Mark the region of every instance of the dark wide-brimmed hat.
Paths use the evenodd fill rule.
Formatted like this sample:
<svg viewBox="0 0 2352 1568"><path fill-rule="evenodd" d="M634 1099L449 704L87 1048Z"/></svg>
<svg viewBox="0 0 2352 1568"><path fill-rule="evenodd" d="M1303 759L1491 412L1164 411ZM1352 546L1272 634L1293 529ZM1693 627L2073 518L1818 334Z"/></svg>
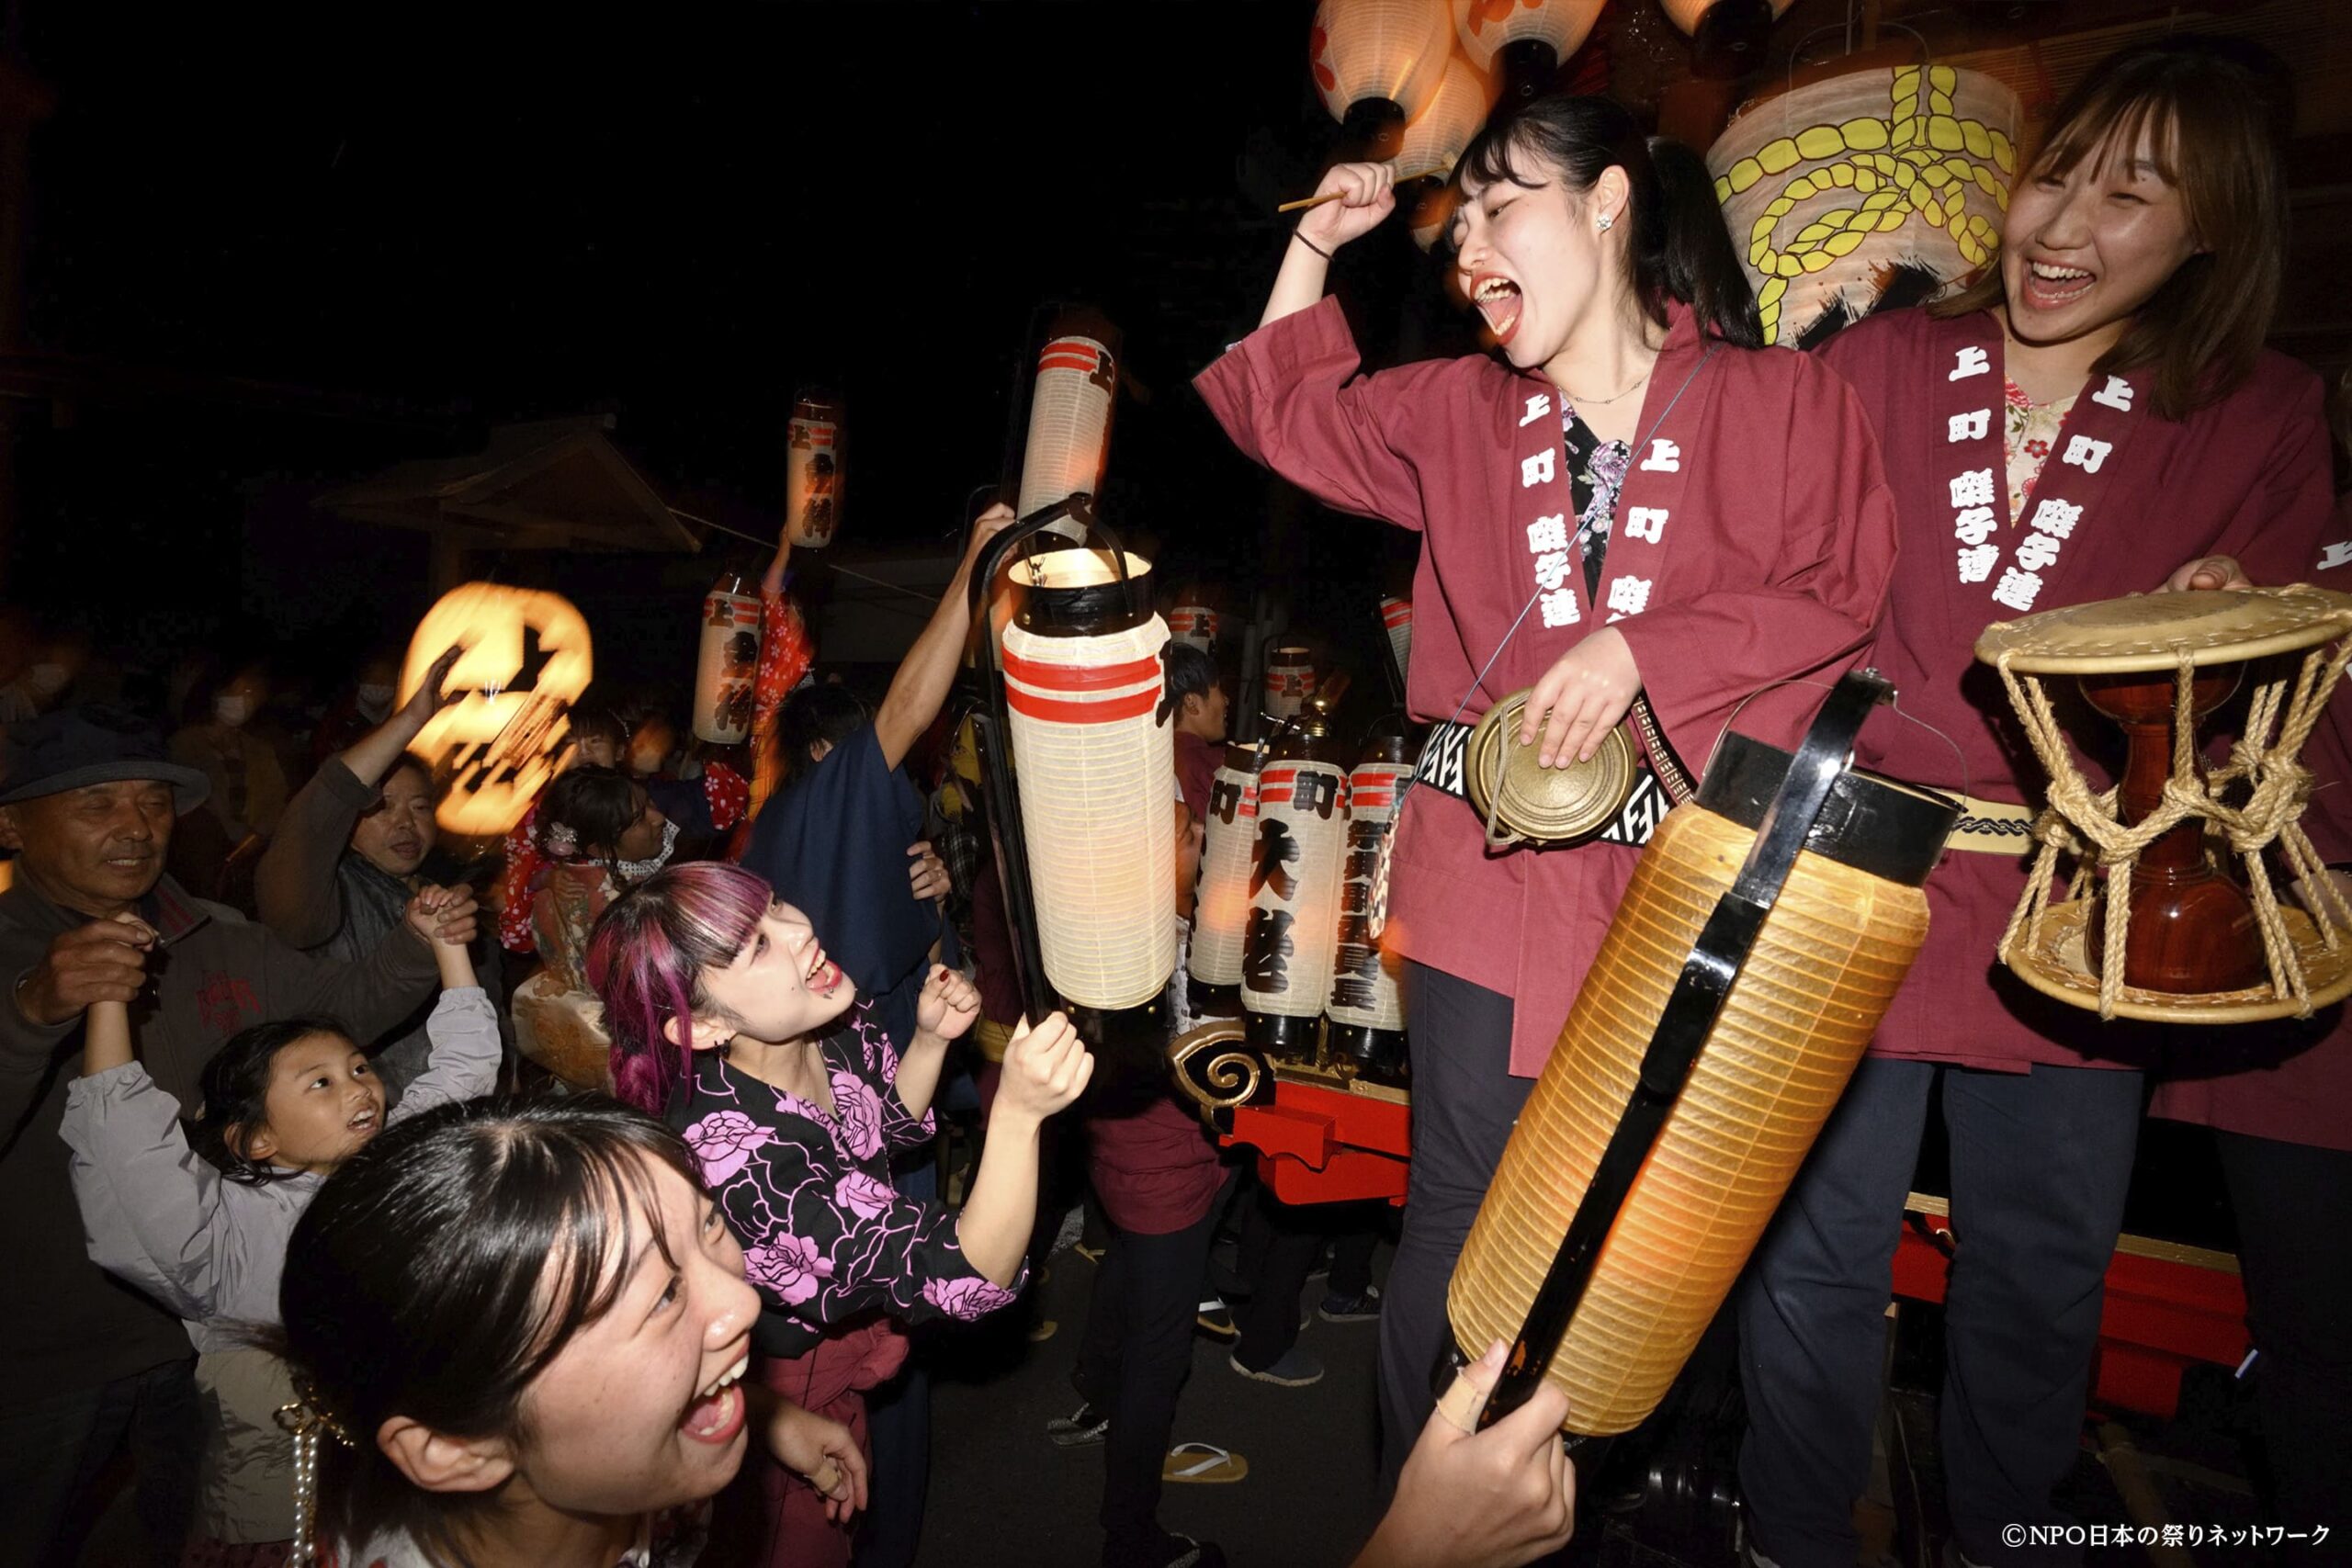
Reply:
<svg viewBox="0 0 2352 1568"><path fill-rule="evenodd" d="M63 709L11 726L7 739L5 773L0 773L0 806L107 783L153 780L171 785L175 812L185 814L209 798L209 782L202 772L169 761L156 733L130 710L100 704Z"/></svg>

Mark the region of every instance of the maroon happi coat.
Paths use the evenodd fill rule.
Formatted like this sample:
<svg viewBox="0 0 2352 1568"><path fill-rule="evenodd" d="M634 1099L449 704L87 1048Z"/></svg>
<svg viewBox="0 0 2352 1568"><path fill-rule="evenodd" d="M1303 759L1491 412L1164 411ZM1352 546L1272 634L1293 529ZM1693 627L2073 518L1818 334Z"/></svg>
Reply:
<svg viewBox="0 0 2352 1568"><path fill-rule="evenodd" d="M1359 356L1338 302L1329 299L1255 332L1197 378L1195 385L1240 450L1336 509L1389 521L1424 536L1415 582L1416 634L1407 706L1416 720L1476 719L1495 701L1530 685L1595 626L1614 624L1628 641L1653 707L1676 750L1696 769L1741 701L1791 677L1826 682L1857 660L1886 592L1894 556L1894 507L1860 404L1819 362L1786 353L1745 351L1704 341L1690 310L1673 305L1667 342L1650 378L1596 604L1587 592L1562 437L1560 394L1547 378L1482 356L1426 362L1360 378ZM1541 1070L1630 877L1637 849L1598 841L1560 851L1487 852L1481 824L1464 802L1434 787L1412 788L1397 832L1386 947L1516 999L1511 1072L1529 1077ZM1740 711L1742 731L1791 746L1823 693L1783 686Z"/></svg>
<svg viewBox="0 0 2352 1568"><path fill-rule="evenodd" d="M2152 1115L2319 1147L2352 1150L2352 1004L2323 1010L2312 1021L2219 1031L2182 1028L2169 1038L2150 1109ZM2352 866L2352 696L2340 687L2304 750L2302 761L2314 773L2314 790L2301 824L2323 860L2334 866ZM2341 500L2318 560L2301 576L2318 586L2352 593L2352 495Z"/></svg>
<svg viewBox="0 0 2352 1568"><path fill-rule="evenodd" d="M1901 706L1952 741L1882 714L1865 728L1857 756L1863 765L1901 778L1967 790L1980 798L2040 807L2045 782L1995 671L1973 660L1973 641L1990 622L2156 588L2176 568L2205 554L2234 555L2257 583L2309 581L2330 524L2329 459L2318 378L2291 360L2268 352L2237 390L2176 423L2154 413L2150 370L2092 377L2066 418L2021 519L2007 516L2003 332L1990 312L1941 321L1916 309L1876 315L1835 336L1819 353L1853 387L1869 413L1900 503L1903 549L1873 660L1899 690ZM2145 1066L2158 1032L2045 999L2000 969L1995 950L2026 882L2028 844L2018 857L1953 852L1930 877L1928 941L1871 1047L1879 1055L2020 1071L2031 1066Z"/></svg>

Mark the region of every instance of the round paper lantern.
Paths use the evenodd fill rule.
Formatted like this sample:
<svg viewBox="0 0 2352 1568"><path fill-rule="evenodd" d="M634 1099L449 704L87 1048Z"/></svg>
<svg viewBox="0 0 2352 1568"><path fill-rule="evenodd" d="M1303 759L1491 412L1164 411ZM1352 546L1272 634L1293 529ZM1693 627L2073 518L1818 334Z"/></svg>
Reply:
<svg viewBox="0 0 2352 1568"><path fill-rule="evenodd" d="M429 718L409 748L433 766L442 794L435 818L449 832L500 836L515 827L571 750L569 710L593 676L593 661L588 625L575 606L556 593L476 581L451 590L427 613L411 641L403 670L399 700L404 704L421 686L435 660L455 643L465 650L444 679L443 692L464 694ZM526 636L534 636L545 660L528 689L513 688L525 671Z"/></svg>
<svg viewBox="0 0 2352 1568"><path fill-rule="evenodd" d="M1724 737L1697 797L1669 812L1646 847L1553 1053L1521 1112L1453 1276L1448 1307L1457 1346L1559 1339L1542 1375L1568 1394L1570 1432L1600 1436L1630 1430L1656 1406L1716 1312L1849 1078L1928 932L1924 883L1957 816L1957 803L1845 769L1838 772L1781 887L1724 905L1734 911L1770 904L1750 949L1728 958L1717 945L1739 920L1716 920L1719 903L1744 877L1757 833L1792 770L1790 755L1731 732ZM1590 1264L1565 1325L1530 1315L1549 1274L1579 1262ZM1733 976L1718 1010L1687 1009L1686 968L1699 991L1727 968ZM1657 1116L1654 1137L1611 1147L1622 1125L1645 1127ZM1563 1242L1600 1226L1598 1252L1571 1251ZM1581 1214L1589 1189L1623 1197ZM1671 1057L1696 1045L1687 1074Z"/></svg>
<svg viewBox="0 0 2352 1568"><path fill-rule="evenodd" d="M1038 942L1046 978L1056 991L1075 1005L1108 1010L1132 1007L1157 998L1174 968L1173 730L1154 716L1164 688L1160 654L1168 627L1150 609L1148 561L1127 554L1124 581L1109 551L1069 548L1037 555L1012 567L1012 579L1028 589L1019 616L1003 631L1001 647L1012 754L1035 902Z"/></svg>
<svg viewBox="0 0 2352 1568"><path fill-rule="evenodd" d="M1794 0L1660 0L1663 9L1678 28L1693 38L1693 70L1699 76L1721 79L1741 74L1760 63L1771 23L1787 11Z"/></svg>
<svg viewBox="0 0 2352 1568"><path fill-rule="evenodd" d="M1171 612L1170 629L1172 640L1191 646L1204 653L1212 653L1219 633L1219 618L1216 611L1205 604L1188 603L1176 605Z"/></svg>
<svg viewBox="0 0 2352 1568"><path fill-rule="evenodd" d="M1277 718L1287 719L1297 715L1316 688L1313 658L1307 648L1286 646L1271 649L1267 656L1264 682L1264 711Z"/></svg>
<svg viewBox="0 0 2352 1568"><path fill-rule="evenodd" d="M701 739L718 745L739 745L749 736L753 717L755 680L760 653L762 603L753 586L741 573L731 570L723 571L702 604L692 730Z"/></svg>
<svg viewBox="0 0 2352 1568"><path fill-rule="evenodd" d="M1340 895L1332 983L1328 1004L1329 1054L1334 1063L1376 1083L1401 1084L1406 1075L1405 1014L1397 981L1402 958L1384 953L1371 929L1372 890L1382 846L1393 825L1399 787L1412 771L1402 738L1385 738L1374 743L1349 777L1349 821Z"/></svg>
<svg viewBox="0 0 2352 1568"><path fill-rule="evenodd" d="M1472 66L1504 77L1507 95L1519 104L1542 95L1555 81L1559 68L1583 44L1602 9L1606 0L1453 0L1452 9L1457 37Z"/></svg>
<svg viewBox="0 0 2352 1568"><path fill-rule="evenodd" d="M1421 114L1436 93L1451 53L1451 25L1442 0L1320 0L1310 33L1310 67L1326 108L1363 143L1363 156L1389 157L1403 126Z"/></svg>
<svg viewBox="0 0 2352 1568"><path fill-rule="evenodd" d="M1398 175L1447 175L1485 123L1495 98L1487 78L1476 68L1457 56L1447 63L1439 90L1427 108L1406 127L1395 161Z"/></svg>
<svg viewBox="0 0 2352 1568"><path fill-rule="evenodd" d="M1039 354L1016 509L1024 517L1074 495L1097 496L1105 469L1117 371L1108 324L1078 312L1064 316ZM1070 519L1049 525L1051 530L1075 539L1083 538L1083 525Z"/></svg>
<svg viewBox="0 0 2352 1568"><path fill-rule="evenodd" d="M1767 342L1801 347L1879 307L1916 304L1948 293L1996 261L2010 184L2016 173L2020 107L2014 92L1993 76L1951 67L1905 67L1858 72L1814 83L1751 107L1717 139L1707 155L1727 225L1750 273Z"/></svg>
<svg viewBox="0 0 2352 1568"><path fill-rule="evenodd" d="M1188 975L1194 983L1195 1011L1208 1010L1198 1005L1204 990L1213 994L1205 999L1227 1004L1224 1016L1239 1012L1238 989L1242 979L1244 939L1251 903L1250 878L1257 843L1257 750L1247 745L1228 744L1213 779L1187 962Z"/></svg>
<svg viewBox="0 0 2352 1568"><path fill-rule="evenodd" d="M1321 1012L1329 991L1336 946L1338 895L1347 837L1346 770L1322 738L1293 732L1265 763L1259 775L1257 832L1250 872L1250 915L1244 941L1242 997L1251 1043L1293 1059L1313 1059Z"/></svg>
<svg viewBox="0 0 2352 1568"><path fill-rule="evenodd" d="M842 489L842 410L838 402L805 392L796 403L787 429L787 483L786 517L789 539L796 547L813 548L825 547L838 529L841 516Z"/></svg>
<svg viewBox="0 0 2352 1568"><path fill-rule="evenodd" d="M1391 653L1400 685L1408 679L1413 625L1413 605L1409 599L1385 595L1381 601L1381 608Z"/></svg>

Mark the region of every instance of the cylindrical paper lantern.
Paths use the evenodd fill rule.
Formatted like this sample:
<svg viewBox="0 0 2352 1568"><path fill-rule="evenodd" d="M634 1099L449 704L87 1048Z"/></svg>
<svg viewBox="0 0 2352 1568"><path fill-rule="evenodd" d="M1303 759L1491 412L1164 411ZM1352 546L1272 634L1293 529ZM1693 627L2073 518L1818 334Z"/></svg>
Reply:
<svg viewBox="0 0 2352 1568"><path fill-rule="evenodd" d="M1312 656L1307 648L1285 645L1268 651L1264 682L1264 711L1277 718L1288 718L1297 715L1314 691L1316 683Z"/></svg>
<svg viewBox="0 0 2352 1568"><path fill-rule="evenodd" d="M763 604L754 588L740 572L724 570L703 601L692 728L697 738L717 745L738 745L748 737L753 718L754 689L760 650Z"/></svg>
<svg viewBox="0 0 2352 1568"><path fill-rule="evenodd" d="M1337 932L1337 902L1347 834L1347 770L1322 738L1293 732L1264 764L1259 777L1257 829L1250 875L1250 917L1244 942L1242 993L1251 1042L1272 1053L1297 1059L1312 1058L1319 1019L1329 990Z"/></svg>
<svg viewBox="0 0 2352 1568"><path fill-rule="evenodd" d="M1606 0L1451 0L1457 36L1471 64L1482 72L1503 76L1514 103L1525 102L1549 89L1560 67L1586 40Z"/></svg>
<svg viewBox="0 0 2352 1568"><path fill-rule="evenodd" d="M1394 596L1385 596L1381 601L1381 607L1390 649L1399 682L1404 682L1408 677L1413 626L1413 605L1410 600Z"/></svg>
<svg viewBox="0 0 2352 1568"><path fill-rule="evenodd" d="M1213 652L1219 632L1218 612L1207 605L1196 603L1187 603L1174 605L1171 615L1171 637L1206 653Z"/></svg>
<svg viewBox="0 0 2352 1568"><path fill-rule="evenodd" d="M1725 221L1749 271L1767 343L1805 348L1816 325L1824 334L1878 308L1911 305L1940 297L1996 262L2022 113L2016 95L1994 76L1944 66L1863 70L1810 84L1752 106L1724 130L1707 153Z"/></svg>
<svg viewBox="0 0 2352 1568"><path fill-rule="evenodd" d="M1334 118L1368 133L1377 125L1389 136L1423 112L1436 93L1451 52L1451 23L1442 0L1320 0L1310 34L1310 66L1325 106ZM1386 157L1391 152L1375 141L1363 151L1369 156Z"/></svg>
<svg viewBox="0 0 2352 1568"><path fill-rule="evenodd" d="M1024 517L1073 495L1097 496L1105 469L1116 377L1116 361L1106 323L1075 313L1064 317L1041 350L1034 386L1019 493L1018 513ZM1082 539L1084 525L1067 519L1050 525L1054 532Z"/></svg>
<svg viewBox="0 0 2352 1568"><path fill-rule="evenodd" d="M1251 897L1250 886L1257 842L1257 750L1251 746L1227 744L1213 781L1197 887L1187 967L1190 977L1200 987L1234 994L1216 998L1233 1003L1228 1012L1238 1012L1238 990L1243 976L1243 950Z"/></svg>
<svg viewBox="0 0 2352 1568"><path fill-rule="evenodd" d="M1124 582L1108 550L1058 548L1014 565L1012 578L1029 589L1019 615L1003 632L1002 651L1011 733L1044 968L1053 988L1075 1005L1113 1010L1142 1004L1159 995L1174 967L1173 728L1155 719L1164 683L1159 654L1169 630L1149 607L1148 562L1128 554Z"/></svg>
<svg viewBox="0 0 2352 1568"><path fill-rule="evenodd" d="M805 392L796 402L787 433L787 522L789 541L797 547L821 547L828 544L840 525L842 490L842 410L837 401Z"/></svg>
<svg viewBox="0 0 2352 1568"><path fill-rule="evenodd" d="M1630 1430L1655 1407L1713 1317L1843 1089L1926 936L1928 909L1921 888L1957 814L1955 803L1848 770L1838 775L1625 1196L1609 1222L1580 1300L1544 1375L1568 1393L1570 1431L1600 1436ZM1456 1269L1448 1303L1457 1347L1516 1339L1635 1089L1655 1031L1719 900L1740 875L1758 829L1790 769L1790 755L1733 733L1725 735L1696 798L1669 812L1645 849L1555 1047L1520 1117Z"/></svg>
<svg viewBox="0 0 2352 1568"><path fill-rule="evenodd" d="M1375 1082L1400 1083L1405 1077L1405 1014L1397 981L1402 957L1385 953L1371 929L1372 887L1383 843L1392 828L1399 787L1412 771L1401 737L1376 740L1350 776L1348 837L1340 888L1332 983L1328 1004L1329 1054L1333 1062Z"/></svg>
<svg viewBox="0 0 2352 1568"><path fill-rule="evenodd" d="M1457 56L1446 65L1439 89L1428 107L1407 126L1395 162L1398 175L1417 175L1433 170L1447 175L1484 124L1495 98L1487 78L1476 68Z"/></svg>

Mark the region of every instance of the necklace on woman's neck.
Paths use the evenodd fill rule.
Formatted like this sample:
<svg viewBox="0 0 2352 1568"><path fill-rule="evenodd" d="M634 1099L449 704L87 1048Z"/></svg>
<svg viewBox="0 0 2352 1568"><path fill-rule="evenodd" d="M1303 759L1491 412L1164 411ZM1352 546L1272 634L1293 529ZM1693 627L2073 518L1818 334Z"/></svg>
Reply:
<svg viewBox="0 0 2352 1568"><path fill-rule="evenodd" d="M1655 355L1649 367L1645 369L1638 378L1617 392L1606 398L1588 398L1577 395L1564 386L1560 389L1574 406L1601 407L1619 401L1642 387L1650 379L1655 369L1656 360Z"/></svg>

